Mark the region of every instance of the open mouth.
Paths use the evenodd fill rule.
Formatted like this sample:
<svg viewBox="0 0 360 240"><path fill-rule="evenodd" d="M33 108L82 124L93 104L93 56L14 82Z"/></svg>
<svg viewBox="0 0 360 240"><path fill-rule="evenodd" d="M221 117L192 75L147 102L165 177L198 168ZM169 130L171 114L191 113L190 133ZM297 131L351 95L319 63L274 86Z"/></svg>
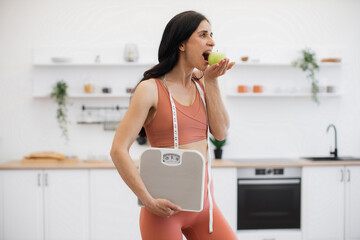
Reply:
<svg viewBox="0 0 360 240"><path fill-rule="evenodd" d="M204 60L208 61L208 58L210 54L210 52L204 52L203 55Z"/></svg>

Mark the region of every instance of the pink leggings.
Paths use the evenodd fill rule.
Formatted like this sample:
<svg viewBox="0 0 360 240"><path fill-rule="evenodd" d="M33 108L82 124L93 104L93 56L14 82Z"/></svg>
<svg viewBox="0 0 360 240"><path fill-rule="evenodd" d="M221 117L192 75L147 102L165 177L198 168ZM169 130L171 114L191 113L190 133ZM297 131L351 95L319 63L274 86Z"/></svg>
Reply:
<svg viewBox="0 0 360 240"><path fill-rule="evenodd" d="M207 187L206 185L204 196L204 206L202 212L180 212L168 218L166 217L160 217L150 212L144 207L142 207L140 215L140 225L141 235L143 240L183 240L182 234L184 234L187 240L229 240L238 240L234 232L222 214L214 200L213 209L213 232L209 234L209 202L207 194ZM208 182L207 173L205 177L205 182ZM213 186L211 183L211 191L213 194Z"/></svg>

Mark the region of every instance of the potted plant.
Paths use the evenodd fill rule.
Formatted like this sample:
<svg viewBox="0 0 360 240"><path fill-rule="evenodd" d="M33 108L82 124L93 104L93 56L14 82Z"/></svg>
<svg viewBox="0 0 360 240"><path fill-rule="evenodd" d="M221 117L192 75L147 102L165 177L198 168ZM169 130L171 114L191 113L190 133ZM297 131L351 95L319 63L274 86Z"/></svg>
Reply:
<svg viewBox="0 0 360 240"><path fill-rule="evenodd" d="M214 151L215 157L215 159L221 159L222 157L222 148L226 143L226 139L220 141L216 139L213 137L211 137L210 140L215 147Z"/></svg>
<svg viewBox="0 0 360 240"><path fill-rule="evenodd" d="M312 97L313 101L314 101L319 104L319 100L318 99L317 94L319 91L318 81L315 77L315 70L319 71L319 66L316 61L315 56L315 52L308 48L303 50L302 49L303 58L297 60L291 63L295 67L299 66L297 67L301 68L304 72L308 72L307 78L311 80L311 81L312 89L311 87Z"/></svg>
<svg viewBox="0 0 360 240"><path fill-rule="evenodd" d="M58 105L57 113L56 117L63 136L65 137L66 141L68 141L69 140L67 126L68 122L67 117L67 96L68 98L67 91L68 87L67 83L62 80L60 80L55 84L51 93L51 98L55 100L55 101Z"/></svg>

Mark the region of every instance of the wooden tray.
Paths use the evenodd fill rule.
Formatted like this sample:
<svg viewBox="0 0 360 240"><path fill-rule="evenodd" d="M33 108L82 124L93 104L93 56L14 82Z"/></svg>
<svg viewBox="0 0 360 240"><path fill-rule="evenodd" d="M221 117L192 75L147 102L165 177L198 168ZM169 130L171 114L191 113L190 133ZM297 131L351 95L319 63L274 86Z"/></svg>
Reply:
<svg viewBox="0 0 360 240"><path fill-rule="evenodd" d="M27 164L31 164L48 163L77 163L79 162L78 158L67 158L63 160L59 160L51 158L38 158L34 159L24 158L21 161L22 163Z"/></svg>

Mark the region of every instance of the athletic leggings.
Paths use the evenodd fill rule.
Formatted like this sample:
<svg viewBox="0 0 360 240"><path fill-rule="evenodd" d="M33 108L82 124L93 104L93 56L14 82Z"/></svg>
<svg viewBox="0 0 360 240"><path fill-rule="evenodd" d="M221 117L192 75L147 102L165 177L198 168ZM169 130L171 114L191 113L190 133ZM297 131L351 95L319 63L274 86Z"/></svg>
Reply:
<svg viewBox="0 0 360 240"><path fill-rule="evenodd" d="M141 235L143 240L183 240L182 234L184 234L187 240L237 240L237 237L224 217L214 200L213 193L213 185L211 182L211 191L213 199L213 232L209 234L209 202L207 194L207 184L208 180L207 171L205 173L204 206L202 212L185 212L185 211L177 213L169 217L161 217L154 214L149 211L144 207L141 208L140 219L140 225Z"/></svg>

